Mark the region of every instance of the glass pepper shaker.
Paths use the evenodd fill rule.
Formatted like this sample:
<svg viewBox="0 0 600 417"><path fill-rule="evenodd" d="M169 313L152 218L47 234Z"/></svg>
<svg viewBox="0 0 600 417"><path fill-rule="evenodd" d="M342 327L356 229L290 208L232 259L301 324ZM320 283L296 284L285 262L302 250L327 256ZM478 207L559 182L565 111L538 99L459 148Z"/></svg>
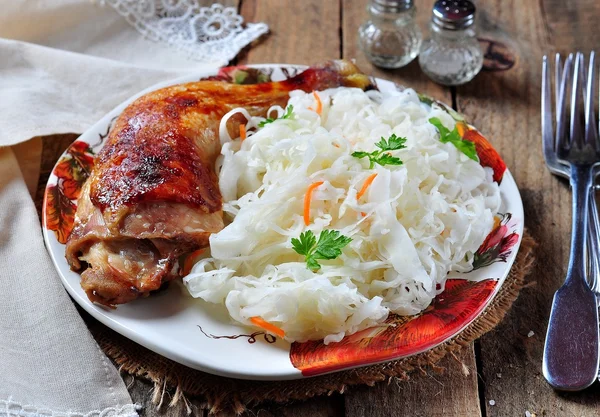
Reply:
<svg viewBox="0 0 600 417"><path fill-rule="evenodd" d="M419 63L424 73L434 81L442 85L453 86L464 84L474 78L481 69L483 64L483 54L479 45L474 28L475 6L470 0L439 0L434 4L432 18L430 27L431 31L431 38L422 43L419 59Z"/></svg>
<svg viewBox="0 0 600 417"><path fill-rule="evenodd" d="M369 14L369 19L359 27L359 47L374 65L385 68L399 68L406 65L414 59L418 54L422 39L421 32L415 22L415 9L413 0L370 0L367 10Z"/></svg>

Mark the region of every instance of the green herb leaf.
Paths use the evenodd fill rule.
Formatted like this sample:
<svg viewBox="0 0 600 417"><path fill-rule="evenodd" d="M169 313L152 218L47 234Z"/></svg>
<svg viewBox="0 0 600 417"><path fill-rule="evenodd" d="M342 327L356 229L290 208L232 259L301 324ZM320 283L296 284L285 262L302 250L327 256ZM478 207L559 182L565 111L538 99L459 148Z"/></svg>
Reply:
<svg viewBox="0 0 600 417"><path fill-rule="evenodd" d="M260 122L258 125L259 128L261 128L265 126L265 125L273 122L277 119L267 118L265 120Z"/></svg>
<svg viewBox="0 0 600 417"><path fill-rule="evenodd" d="M434 117L429 119L429 122L437 128L440 134L442 140L450 133L449 129L448 129L444 126L439 118Z"/></svg>
<svg viewBox="0 0 600 417"><path fill-rule="evenodd" d="M307 268L314 272L318 271L321 267L321 266L316 260L316 259L310 256L306 258Z"/></svg>
<svg viewBox="0 0 600 417"><path fill-rule="evenodd" d="M307 256L313 252L315 248L317 241L312 231L309 230L304 232L300 235L299 239L293 237L291 241L293 248L298 254Z"/></svg>
<svg viewBox="0 0 600 417"><path fill-rule="evenodd" d="M407 139L402 137L398 137L394 134L392 134L387 141L382 137L380 141L375 144L378 147L383 151L392 151L401 149L406 147L405 143Z"/></svg>
<svg viewBox="0 0 600 417"><path fill-rule="evenodd" d="M319 259L334 259L341 255L341 249L353 240L345 235L340 235L339 231L333 230L323 230L320 235L317 243L315 256Z"/></svg>
<svg viewBox="0 0 600 417"><path fill-rule="evenodd" d="M393 156L388 152L406 148L405 143L407 139L402 137L398 137L394 134L392 134L387 141L382 136L380 141L375 144L381 150L377 150L370 153L362 151L357 151L352 153L352 156L360 159L366 157L370 160L370 169L372 169L376 163L382 166L387 165L402 165L402 161L398 158Z"/></svg>
<svg viewBox="0 0 600 417"><path fill-rule="evenodd" d="M286 109L285 113L283 115L280 119L292 119L293 117L293 105L289 105ZM258 124L258 127L261 128L265 126L267 124L272 123L276 120L278 120L279 119L267 118L266 119Z"/></svg>
<svg viewBox="0 0 600 417"><path fill-rule="evenodd" d="M293 105L289 105L286 109L286 111L282 117L282 119L291 119L293 116Z"/></svg>
<svg viewBox="0 0 600 417"><path fill-rule="evenodd" d="M476 150L475 144L472 142L467 140L463 140L460 135L456 126L452 131L446 128L438 118L430 118L429 122L437 128L440 134L440 141L443 143L451 143L461 152L474 161L479 162L479 159Z"/></svg>
<svg viewBox="0 0 600 417"><path fill-rule="evenodd" d="M300 255L304 255L308 268L314 272L322 267L316 260L323 259L334 259L340 256L344 247L353 240L345 235L340 235L339 231L333 230L324 230L320 233L318 241L311 230L301 233L299 239L292 238L291 242L295 251Z"/></svg>
<svg viewBox="0 0 600 417"><path fill-rule="evenodd" d="M354 157L358 158L362 158L370 156L371 154L367 152L361 151L357 151L350 154Z"/></svg>
<svg viewBox="0 0 600 417"><path fill-rule="evenodd" d="M426 104L430 106L434 103L434 99L426 95L421 94L417 94L420 101L421 102Z"/></svg>
<svg viewBox="0 0 600 417"><path fill-rule="evenodd" d="M480 162L477 154L475 145L473 142L466 140L462 140L459 142L452 142L457 148L459 150L463 153L468 157L476 162Z"/></svg>
<svg viewBox="0 0 600 417"><path fill-rule="evenodd" d="M402 165L403 163L399 158L395 157L388 153L385 153L379 157L375 162L376 162L380 165Z"/></svg>

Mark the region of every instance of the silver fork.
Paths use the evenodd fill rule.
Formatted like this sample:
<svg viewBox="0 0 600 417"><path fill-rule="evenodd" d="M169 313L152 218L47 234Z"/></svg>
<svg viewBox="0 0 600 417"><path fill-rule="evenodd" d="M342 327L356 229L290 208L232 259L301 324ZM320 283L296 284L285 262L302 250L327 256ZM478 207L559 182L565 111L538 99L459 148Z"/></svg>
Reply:
<svg viewBox="0 0 600 417"><path fill-rule="evenodd" d="M552 107L552 97L549 65L548 58L544 55L543 62L542 87L542 101L541 105L542 117L542 133L543 153L546 165L550 172L566 179L570 179L570 168L568 164L559 160L557 156L557 139L553 132ZM595 195L596 187L591 191L589 209L589 226L587 244L588 283L597 296L600 306L600 219ZM562 83L563 65L560 54L556 53L555 58L555 119L557 126L561 122L560 118L561 110L566 105L561 100L561 87L566 89L566 83ZM596 131L595 122L593 118L589 121L591 130ZM572 66L573 54L569 54L566 65ZM594 179L598 176L600 169L596 166L594 172ZM594 64L594 53L592 53L590 60L592 69Z"/></svg>
<svg viewBox="0 0 600 417"><path fill-rule="evenodd" d="M595 56L591 54L585 94L585 131L583 135L580 119L582 103L582 85L586 77L583 54L578 52L574 60L571 55L567 60L562 74L557 103L557 121L556 144L554 156L544 148L545 158L553 164L564 162L568 165L573 196L573 212L570 260L564 285L555 293L553 302L544 350L543 373L548 382L556 389L573 391L584 389L594 382L598 373L599 363L598 349L599 339L598 306L595 295L587 284L587 277L586 253L588 237L590 196L593 191L594 167L600 160L600 147L594 120ZM568 86L571 82L570 129L566 133L566 98ZM548 132L547 128L552 126L551 110L542 108L544 134ZM592 252L589 257L592 268L598 268L596 253ZM542 89L542 103L548 102L547 88ZM590 239L590 245L594 244L594 239ZM547 85L547 71L544 79Z"/></svg>

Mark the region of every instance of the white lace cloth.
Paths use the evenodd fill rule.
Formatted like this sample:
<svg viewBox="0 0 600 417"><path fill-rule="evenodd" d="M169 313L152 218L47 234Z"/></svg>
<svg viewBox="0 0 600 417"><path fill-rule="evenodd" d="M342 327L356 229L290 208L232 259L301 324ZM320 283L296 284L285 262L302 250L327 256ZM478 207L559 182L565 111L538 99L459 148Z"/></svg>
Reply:
<svg viewBox="0 0 600 417"><path fill-rule="evenodd" d="M193 59L204 62L211 62L217 60L228 62L236 56L241 49L262 35L268 33L268 26L263 23L250 23L243 27L243 19L233 7L225 7L220 4L216 3L209 7L201 7L195 0L101 0L99 4L107 4L111 6L142 34L149 39L166 43L186 53Z"/></svg>
<svg viewBox="0 0 600 417"><path fill-rule="evenodd" d="M0 416L31 417L137 417L139 407L133 404L127 404L123 406L113 407L108 407L102 410L94 410L84 414L79 412L67 411L56 411L49 409L45 409L13 401L11 397L7 400L0 400Z"/></svg>
<svg viewBox="0 0 600 417"><path fill-rule="evenodd" d="M0 24L0 277L3 289L0 294L0 417L134 417L137 411L118 372L96 344L62 286L44 246L36 212L11 146L37 136L68 132L81 133L119 103L150 85L180 76L186 72L226 64L242 47L267 30L264 24L242 26L241 18L232 10L217 5L203 10L189 0L105 0L111 7L87 0L56 0L48 1L13 0L3 2Z"/></svg>

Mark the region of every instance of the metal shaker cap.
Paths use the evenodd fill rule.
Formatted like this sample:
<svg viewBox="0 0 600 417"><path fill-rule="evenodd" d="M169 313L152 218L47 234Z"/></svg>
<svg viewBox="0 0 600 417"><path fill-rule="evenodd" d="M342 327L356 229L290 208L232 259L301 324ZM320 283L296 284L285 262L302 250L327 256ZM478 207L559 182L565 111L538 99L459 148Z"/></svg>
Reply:
<svg viewBox="0 0 600 417"><path fill-rule="evenodd" d="M388 13L400 12L405 11L413 7L413 0L371 0L371 7L374 7L377 11L381 12Z"/></svg>
<svg viewBox="0 0 600 417"><path fill-rule="evenodd" d="M432 22L436 25L444 29L453 30L458 30L467 28L473 25L476 8L470 0L439 0L434 4L433 11Z"/></svg>

